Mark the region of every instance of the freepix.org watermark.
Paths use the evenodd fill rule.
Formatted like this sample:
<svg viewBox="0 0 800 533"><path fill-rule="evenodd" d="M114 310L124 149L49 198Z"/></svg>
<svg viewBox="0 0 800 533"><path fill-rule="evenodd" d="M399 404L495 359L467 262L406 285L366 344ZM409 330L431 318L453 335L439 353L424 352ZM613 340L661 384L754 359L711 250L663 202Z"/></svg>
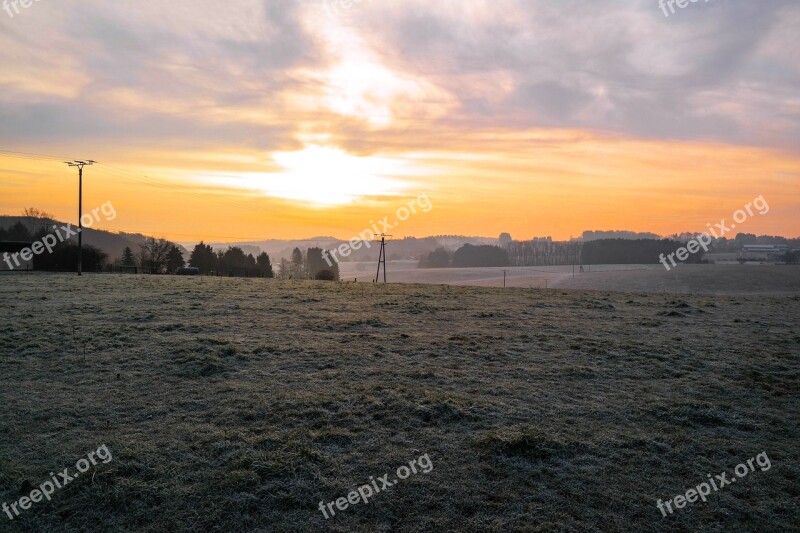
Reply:
<svg viewBox="0 0 800 533"><path fill-rule="evenodd" d="M40 484L38 488L32 490L28 496L24 496L10 504L5 501L2 505L2 510L11 521L20 516L20 510L29 510L33 503L38 503L45 499L49 502L56 489L62 489L81 475L89 471L93 465L97 465L98 461L106 464L112 461L112 455L107 446L104 444L96 450L88 453L86 458L80 459L75 465L76 472L70 475L69 468L65 468L62 473L56 474L50 472L51 479Z"/></svg>
<svg viewBox="0 0 800 533"><path fill-rule="evenodd" d="M670 14L676 14L675 5L682 9L686 7L691 3L696 3L701 0L659 0L659 6L664 14L665 18L669 18ZM704 0L705 4L710 0ZM669 12L668 13L667 8L669 8Z"/></svg>
<svg viewBox="0 0 800 533"><path fill-rule="evenodd" d="M36 255L42 254L45 250L49 253L52 253L54 247L59 244L81 232L80 228L73 230L71 224L66 224L60 228L53 226L55 234L50 233L46 235L40 240L35 242L29 247L23 249L19 252L12 254L5 252L3 255L3 260L8 266L10 270L21 267L20 257L23 261L30 261ZM102 206L84 214L81 217L81 223L84 228L90 228L96 222L100 221L99 213L102 213L106 221L113 221L116 217L116 212L111 202L106 202Z"/></svg>
<svg viewBox="0 0 800 533"><path fill-rule="evenodd" d="M337 254L342 257L347 257L354 251L358 250L365 245L367 249L371 248L371 241L373 236L383 234L396 227L402 222L408 220L412 214L417 214L417 207L424 213L428 213L433 209L433 205L426 193L422 193L416 198L410 201L408 206L402 206L398 208L395 214L396 220L390 223L390 217L386 216L377 223L373 220L369 221L373 228L366 229L347 242L342 244L337 248L333 250L323 250L323 257L329 267L333 266L332 256L334 260L339 261Z"/></svg>
<svg viewBox="0 0 800 533"><path fill-rule="evenodd" d="M370 483L364 485L348 493L347 497L341 497L328 503L321 501L319 503L319 508L326 520L336 515L334 507L340 511L344 511L351 505L355 505L360 502L368 504L370 499L379 493L399 483L399 480L405 480L413 474L421 472L427 474L433 470L433 464L427 453L417 459L411 460L407 466L403 465L398 468L395 474L398 479L389 480L390 474L386 474L376 479L370 475Z"/></svg>
<svg viewBox="0 0 800 533"><path fill-rule="evenodd" d="M42 0L3 0L2 9L7 13L10 18L12 18L16 15L22 14L21 13L20 7L27 9L31 7L35 2L38 2Z"/></svg>
<svg viewBox="0 0 800 533"><path fill-rule="evenodd" d="M701 233L696 238L691 240L683 247L679 248L674 252L667 255L660 254L659 260L668 272L672 269L667 263L668 259L671 263L672 267L677 267L675 256L680 261L684 261L688 259L689 255L696 253L702 248L705 252L709 252L709 245L716 239L723 237L749 218L754 216L753 207L760 216L768 213L770 208L763 196L763 194L748 203L743 208L733 213L733 217L734 223L727 224L725 219L713 226L710 223L706 225L710 233Z"/></svg>
<svg viewBox="0 0 800 533"><path fill-rule="evenodd" d="M771 462L766 452L762 452L755 457L751 458L735 467L734 472L736 477L729 479L726 472L714 476L707 474L708 480L701 483L695 487L687 490L684 495L678 495L671 499L665 502L659 499L656 505L665 518L668 510L669 514L673 514L672 504L674 503L676 509L681 509L685 507L687 503L695 503L699 499L706 503L708 497L712 492L712 487L715 492L724 486L729 485L755 471L754 461L760 467L760 471L768 471L771 467Z"/></svg>

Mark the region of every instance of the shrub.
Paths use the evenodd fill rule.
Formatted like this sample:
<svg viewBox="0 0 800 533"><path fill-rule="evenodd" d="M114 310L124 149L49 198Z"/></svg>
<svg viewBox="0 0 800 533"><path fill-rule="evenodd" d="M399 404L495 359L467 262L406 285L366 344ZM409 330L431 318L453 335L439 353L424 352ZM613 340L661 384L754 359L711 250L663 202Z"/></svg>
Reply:
<svg viewBox="0 0 800 533"><path fill-rule="evenodd" d="M317 272L315 276L315 280L328 281L336 281L336 277L332 270L325 269Z"/></svg>

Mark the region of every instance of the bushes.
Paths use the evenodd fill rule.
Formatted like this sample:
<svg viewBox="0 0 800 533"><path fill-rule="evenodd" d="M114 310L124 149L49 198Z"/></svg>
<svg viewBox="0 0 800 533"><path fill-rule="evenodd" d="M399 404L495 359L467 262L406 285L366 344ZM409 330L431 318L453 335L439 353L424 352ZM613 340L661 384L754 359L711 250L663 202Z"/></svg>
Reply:
<svg viewBox="0 0 800 533"><path fill-rule="evenodd" d="M337 281L336 277L333 271L327 269L323 269L316 273L315 278L316 280L325 281Z"/></svg>

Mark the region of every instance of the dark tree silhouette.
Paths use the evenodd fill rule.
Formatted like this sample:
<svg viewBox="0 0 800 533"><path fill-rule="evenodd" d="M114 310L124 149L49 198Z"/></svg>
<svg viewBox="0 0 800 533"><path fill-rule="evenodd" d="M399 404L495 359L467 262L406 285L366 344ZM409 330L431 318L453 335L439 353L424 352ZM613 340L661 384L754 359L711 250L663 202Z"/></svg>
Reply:
<svg viewBox="0 0 800 533"><path fill-rule="evenodd" d="M260 273L261 277L270 278L274 278L274 273L270 258L267 253L263 252L257 256L256 260Z"/></svg>
<svg viewBox="0 0 800 533"><path fill-rule="evenodd" d="M317 274L323 270L328 270L331 268L323 258L323 249L316 247L312 247L307 250L306 255L306 271L311 279L316 279Z"/></svg>
<svg viewBox="0 0 800 533"><path fill-rule="evenodd" d="M10 241L29 242L33 241L33 233L29 230L27 226L20 221L18 221L0 234L0 240Z"/></svg>
<svg viewBox="0 0 800 533"><path fill-rule="evenodd" d="M173 245L170 249L167 255L166 260L166 268L168 273L176 273L179 268L185 266L185 263L182 252L180 250L177 246Z"/></svg>
<svg viewBox="0 0 800 533"><path fill-rule="evenodd" d="M302 252L299 248L295 248L292 253L290 264L291 275L293 279L301 279L305 277L306 270L304 257Z"/></svg>
<svg viewBox="0 0 800 533"><path fill-rule="evenodd" d="M123 251L121 262L121 266L131 267L135 267L135 260L134 255L132 251L128 246Z"/></svg>
<svg viewBox="0 0 800 533"><path fill-rule="evenodd" d="M196 245L190 255L189 264L190 266L198 268L201 274L207 274L216 269L217 258L211 246L209 245L205 245L202 241Z"/></svg>
<svg viewBox="0 0 800 533"><path fill-rule="evenodd" d="M72 240L68 240L63 242L59 242L52 248L52 252L45 252L33 255L33 269L38 270L71 272L77 269L78 250L77 243ZM0 229L0 240L24 242L30 243L41 240L48 232L46 227L41 227L35 232L21 222L17 222L6 230ZM96 272L102 270L107 258L106 254L96 247L84 244L82 256L83 269L87 272Z"/></svg>
<svg viewBox="0 0 800 533"><path fill-rule="evenodd" d="M667 256L685 245L681 242L666 239L660 240L645 239L639 240L612 239L608 240L598 240L584 243L581 253L581 264L652 264L659 263L659 255ZM703 254L703 249L696 253L689 256L685 263L699 263Z"/></svg>
<svg viewBox="0 0 800 533"><path fill-rule="evenodd" d="M256 262L252 255L247 255L240 247L230 247L222 254L222 265L221 272L230 276L243 276L256 275Z"/></svg>
<svg viewBox="0 0 800 533"><path fill-rule="evenodd" d="M511 266L544 266L569 265L579 261L582 242L558 242L548 238L542 238L525 241L516 241L508 244L505 248L508 253Z"/></svg>
<svg viewBox="0 0 800 533"><path fill-rule="evenodd" d="M509 260L507 252L500 247L487 245L483 246L475 246L470 244L466 244L455 252L453 257L452 266L456 268L473 267L500 267L509 266Z"/></svg>
<svg viewBox="0 0 800 533"><path fill-rule="evenodd" d="M174 245L170 242L164 239L157 239L150 236L144 243L140 245L141 250L140 255L143 268L144 267L152 269L152 273L160 273L164 268L166 264L168 254Z"/></svg>
<svg viewBox="0 0 800 533"><path fill-rule="evenodd" d="M444 247L440 247L420 259L419 268L449 268L451 265L451 258L452 254L446 249Z"/></svg>
<svg viewBox="0 0 800 533"><path fill-rule="evenodd" d="M70 241L66 241L56 245L53 249L52 253L43 253L38 255L34 255L33 266L34 270L40 270L66 272L71 272L77 270L78 248L77 243ZM85 272L97 272L101 271L106 261L107 255L96 247L84 244L82 248L82 267Z"/></svg>

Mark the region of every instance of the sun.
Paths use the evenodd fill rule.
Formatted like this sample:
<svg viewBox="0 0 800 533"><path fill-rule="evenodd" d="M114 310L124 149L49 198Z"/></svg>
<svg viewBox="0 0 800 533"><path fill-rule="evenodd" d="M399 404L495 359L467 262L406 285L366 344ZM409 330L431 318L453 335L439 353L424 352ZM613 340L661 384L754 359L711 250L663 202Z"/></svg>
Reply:
<svg viewBox="0 0 800 533"><path fill-rule="evenodd" d="M402 194L410 185L399 177L411 174L407 162L379 156L356 156L336 147L312 145L297 151L272 153L272 159L282 170L275 172L253 176L248 180L252 186L273 197L304 202L313 206L328 207L348 204L362 197L391 196Z"/></svg>

